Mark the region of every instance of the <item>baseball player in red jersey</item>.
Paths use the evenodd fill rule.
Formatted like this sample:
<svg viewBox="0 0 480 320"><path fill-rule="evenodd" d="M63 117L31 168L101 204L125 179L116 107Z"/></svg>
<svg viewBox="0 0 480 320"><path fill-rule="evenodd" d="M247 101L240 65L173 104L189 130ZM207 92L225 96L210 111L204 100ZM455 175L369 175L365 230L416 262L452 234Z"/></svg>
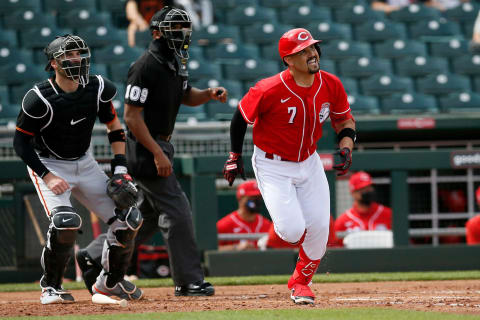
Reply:
<svg viewBox="0 0 480 320"><path fill-rule="evenodd" d="M466 238L467 244L471 245L480 244L480 214L473 217L468 220L465 226L466 228ZM480 205L480 186L476 191L476 201L479 207Z"/></svg>
<svg viewBox="0 0 480 320"><path fill-rule="evenodd" d="M271 222L260 214L259 212L262 205L262 200L260 191L255 180L250 180L243 183L237 187L236 197L239 205L238 209L232 212L218 221L217 224L217 234L226 233L268 233L271 223ZM227 241L223 240L219 242L219 250L236 250L238 251L257 248L256 240L245 240Z"/></svg>
<svg viewBox="0 0 480 320"><path fill-rule="evenodd" d="M349 185L350 191L354 200L353 207L344 212L336 219L334 227L335 233L340 232L375 230L391 230L391 219L392 213L391 209L374 201L375 195L370 174L363 171L361 171L352 175L349 181Z"/></svg>
<svg viewBox="0 0 480 320"><path fill-rule="evenodd" d="M271 77L259 81L241 100L231 122L231 151L224 167L224 178L232 184L237 174L244 175L241 153L247 124L253 124L253 134L254 150L252 162L258 185L279 237L288 242L301 244L296 268L288 283L292 300L298 304L313 303L315 297L309 285L325 252L329 231L330 202L328 182L319 156L316 151L318 141L322 135L322 127L329 116L332 125L338 135L340 164L334 166L340 175L347 172L351 164L351 153L354 146L355 134L355 124L342 83L337 77L320 69L319 62L321 53L318 40L313 39L309 31L301 27L287 32L279 40L279 54L287 69Z"/></svg>

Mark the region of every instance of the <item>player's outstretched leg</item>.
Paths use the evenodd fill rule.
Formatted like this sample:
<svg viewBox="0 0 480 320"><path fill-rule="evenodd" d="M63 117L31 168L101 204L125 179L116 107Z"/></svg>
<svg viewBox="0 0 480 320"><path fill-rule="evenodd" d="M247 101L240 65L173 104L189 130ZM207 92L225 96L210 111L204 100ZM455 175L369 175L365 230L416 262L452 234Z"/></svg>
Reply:
<svg viewBox="0 0 480 320"><path fill-rule="evenodd" d="M103 269L92 288L92 294L98 293L108 296L115 296L121 299L132 300L140 300L143 296L143 292L132 283L123 279L131 258L134 246L134 240L143 220L140 212L135 206L124 210L115 209L117 219L110 225L104 245L102 257L102 263Z"/></svg>
<svg viewBox="0 0 480 320"><path fill-rule="evenodd" d="M302 246L300 247L299 255L295 270L288 282L288 287L291 291L291 299L297 304L314 304L315 295L310 288L311 281L320 263L320 259L318 260L311 260L305 253Z"/></svg>
<svg viewBox="0 0 480 320"><path fill-rule="evenodd" d="M54 207L51 212L52 216L50 227L47 236L47 243L42 253L41 264L44 272L39 284L42 289L40 300L41 304L67 303L75 302L73 296L67 291L63 289L62 284L63 277L65 272L66 266L70 258L71 252L75 242L77 231L81 226L81 217L76 213L72 207L64 206Z"/></svg>

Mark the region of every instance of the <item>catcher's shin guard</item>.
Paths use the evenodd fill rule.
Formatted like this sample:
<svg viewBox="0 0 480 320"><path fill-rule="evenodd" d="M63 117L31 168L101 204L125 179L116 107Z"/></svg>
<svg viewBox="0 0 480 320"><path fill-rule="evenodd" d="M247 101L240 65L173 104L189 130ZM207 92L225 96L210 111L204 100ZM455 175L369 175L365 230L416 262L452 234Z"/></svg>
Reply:
<svg viewBox="0 0 480 320"><path fill-rule="evenodd" d="M320 259L316 260L311 260L305 253L302 246L300 246L299 255L296 266L294 272L288 282L288 288L291 289L296 282L303 285L309 285L313 277L317 270L321 260Z"/></svg>
<svg viewBox="0 0 480 320"><path fill-rule="evenodd" d="M76 239L77 231L81 226L81 217L75 212L73 208L65 206L61 206L53 209L51 212L53 216L51 220L50 228L47 234L47 242L42 253L41 259L41 263L44 273L42 286L60 289L66 266L71 256L71 254Z"/></svg>
<svg viewBox="0 0 480 320"><path fill-rule="evenodd" d="M130 207L132 208L121 210L117 209L115 210L116 218L111 224L107 234L107 238L104 245L102 256L102 265L105 272L103 274L107 277L106 282L107 287L113 287L122 280L128 267L134 248L134 239L143 221L140 211L135 207Z"/></svg>

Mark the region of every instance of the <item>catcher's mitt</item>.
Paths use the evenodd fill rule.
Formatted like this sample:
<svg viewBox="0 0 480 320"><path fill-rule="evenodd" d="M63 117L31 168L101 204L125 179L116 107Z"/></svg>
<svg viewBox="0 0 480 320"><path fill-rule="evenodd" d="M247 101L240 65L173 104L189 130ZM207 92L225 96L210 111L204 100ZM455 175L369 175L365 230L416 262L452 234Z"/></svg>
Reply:
<svg viewBox="0 0 480 320"><path fill-rule="evenodd" d="M123 210L131 207L136 206L138 198L138 190L136 187L132 178L129 174L114 174L107 182L107 195L114 201L117 208Z"/></svg>

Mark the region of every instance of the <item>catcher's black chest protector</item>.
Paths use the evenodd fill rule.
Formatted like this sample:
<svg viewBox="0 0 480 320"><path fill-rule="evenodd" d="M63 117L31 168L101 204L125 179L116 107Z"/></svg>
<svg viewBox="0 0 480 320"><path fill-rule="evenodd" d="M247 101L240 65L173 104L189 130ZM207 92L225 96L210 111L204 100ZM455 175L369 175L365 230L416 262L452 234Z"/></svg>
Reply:
<svg viewBox="0 0 480 320"><path fill-rule="evenodd" d="M92 132L96 119L98 111L99 87L99 80L95 77L90 77L90 81L84 88L79 87L77 91L72 93L67 93L63 92L57 88L53 88L49 81L45 81L37 85L41 94L51 108L48 115L52 119L40 131L40 135L35 137L35 147L43 152L44 156L46 151L49 154L61 159L72 160L82 157L87 151L90 145Z"/></svg>

